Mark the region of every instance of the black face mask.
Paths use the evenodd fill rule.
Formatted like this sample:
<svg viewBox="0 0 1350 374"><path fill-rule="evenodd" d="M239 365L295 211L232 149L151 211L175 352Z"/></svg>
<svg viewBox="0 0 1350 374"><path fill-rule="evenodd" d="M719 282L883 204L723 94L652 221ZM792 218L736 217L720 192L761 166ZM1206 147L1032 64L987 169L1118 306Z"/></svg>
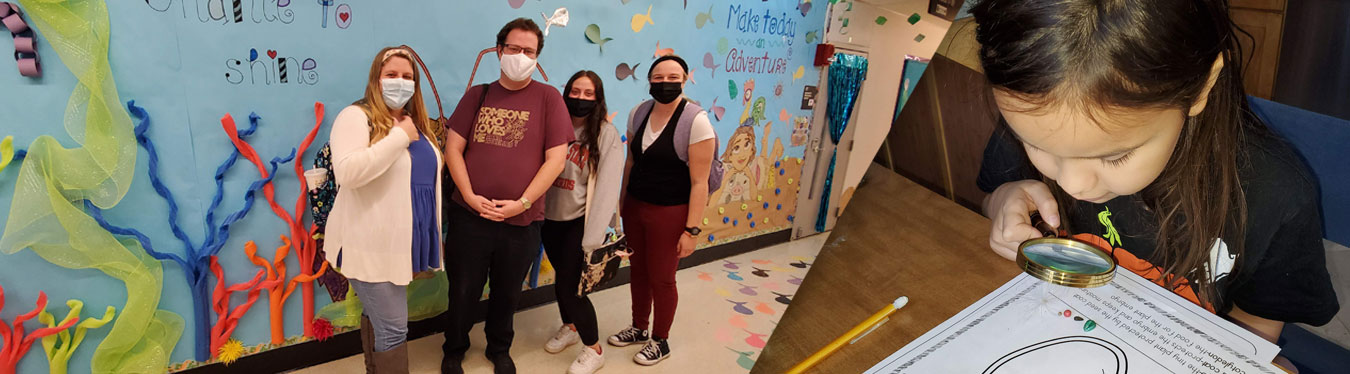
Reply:
<svg viewBox="0 0 1350 374"><path fill-rule="evenodd" d="M668 104L679 98L682 92L682 82L652 82L650 85L650 95L658 102L664 104Z"/></svg>
<svg viewBox="0 0 1350 374"><path fill-rule="evenodd" d="M597 104L596 100L587 100L569 97L565 97L564 100L569 113L573 117L583 118L589 116L594 110Z"/></svg>

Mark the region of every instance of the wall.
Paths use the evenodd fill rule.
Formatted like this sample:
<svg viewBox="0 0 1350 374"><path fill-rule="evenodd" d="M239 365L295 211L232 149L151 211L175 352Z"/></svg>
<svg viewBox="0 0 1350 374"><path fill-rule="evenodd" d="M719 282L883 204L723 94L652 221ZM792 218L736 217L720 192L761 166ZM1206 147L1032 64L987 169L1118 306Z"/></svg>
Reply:
<svg viewBox="0 0 1350 374"><path fill-rule="evenodd" d="M844 189L850 189L858 185L889 132L898 97L904 58L907 54L931 59L951 22L926 14L928 1L919 0L902 0L885 4L885 8L862 1L855 2L851 17L853 26L866 26L850 31L867 35L869 66L868 75L853 114L857 117L854 149L844 178ZM905 20L915 13L919 14L921 20L912 26ZM873 21L878 17L887 17L885 25L878 25ZM920 43L914 40L917 34L924 34L925 38Z"/></svg>
<svg viewBox="0 0 1350 374"><path fill-rule="evenodd" d="M216 168L236 149L222 130L221 117L229 113L243 129L251 112L262 117L257 133L247 138L264 162L292 151L315 125L314 102L325 104L317 139L298 161L308 168L339 110L360 96L372 56L381 46L407 44L416 47L436 80L446 111L453 110L468 83L477 52L492 45L499 26L514 17L529 17L540 23L561 6L570 9L567 27L552 26L539 60L552 86L561 87L575 70L597 70L606 84L611 114L622 131L630 108L649 96L642 78L655 55L674 52L686 58L693 69L685 94L713 111L722 151L740 143L740 153L727 153L727 182L704 212L709 219L700 246L719 244L787 229L795 208L795 184L804 148L791 135L805 130L811 111L800 109L801 93L820 73L809 63L823 30L825 6L793 3L627 0L621 2L496 0L467 2L387 1L380 4L275 0L107 1L108 32L68 26L62 30L109 37L107 56L115 84L106 93L116 120L91 124L115 129L118 136L83 136L86 119L66 113L77 78L53 45L68 45L55 27L38 25L38 46L46 76L36 80L18 76L12 62L0 63L0 137L13 135L16 148L38 149L33 140L48 135L65 147L96 158L111 144L137 152L131 186L119 204L104 207L108 222L142 231L158 251L182 255L187 251L166 222L168 206L148 182L148 153L136 146L124 113L126 101L135 100L151 117L147 138L157 147L159 173L179 206L178 222L190 244L201 248L207 229L244 205L243 193L259 176L254 164L240 158L222 177L223 200L212 223L204 218L217 191ZM46 291L54 314L65 315L64 299L84 299L86 315L113 305L119 312L112 326L92 330L70 364L75 373L88 370L97 347L111 334L137 341L148 325L147 315L159 309L162 323L182 318L182 333L168 329L171 355L150 354L146 362L182 369L195 365L194 343L206 338L194 326L203 319L214 323L218 314L194 315L194 301L182 265L148 259L131 236L112 236L105 229L71 232L52 218L38 221L47 231L28 231L31 216L52 217L50 209L62 209L83 224L93 222L62 184L53 185L59 195L43 211L12 209L22 198L47 195L42 174L73 181L90 176L62 174L42 152L0 171L0 212L9 216L0 227L12 244L26 238L67 242L100 240L135 270L126 273L152 279L157 288L132 290L100 271L80 268L88 258L48 255L74 253L58 245L38 252L22 246L0 248L0 283L11 306L32 305L39 290ZM298 291L277 311L282 318L280 344L271 344L268 291L242 317L232 335L249 353L307 341L313 336L302 336L302 309L307 303L340 328L352 322L351 300L334 304L323 287L314 286L312 299ZM261 270L244 255L245 241L256 241L260 256L270 261L287 229L260 196L247 216L231 226L218 256L227 285L246 282ZM306 217L305 208L292 209L301 189L291 162L281 166L273 183L277 202L293 214ZM435 294L444 277L418 283L424 313L442 311ZM487 55L472 83L485 83L498 77L496 57ZM144 307L123 315L129 292L157 296ZM19 367L21 372L43 371L41 353L31 352ZM22 1L31 18L47 17L38 1ZM302 266L292 254L282 259L293 277ZM201 295L209 296L217 278L207 275ZM551 282L546 263L537 274L540 285ZM244 291L230 297L230 309L245 303ZM0 319L11 320L20 307L0 311ZM600 28L594 41L585 32L592 23ZM436 115L432 95L424 92L432 116ZM90 104L74 99L72 107L81 110Z"/></svg>

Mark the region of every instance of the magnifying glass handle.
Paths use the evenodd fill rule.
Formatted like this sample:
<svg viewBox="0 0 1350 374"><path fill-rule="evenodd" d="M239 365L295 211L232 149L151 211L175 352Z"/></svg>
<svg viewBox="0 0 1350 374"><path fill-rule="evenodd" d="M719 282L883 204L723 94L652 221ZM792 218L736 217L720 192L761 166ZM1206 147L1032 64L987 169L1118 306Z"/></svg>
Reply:
<svg viewBox="0 0 1350 374"><path fill-rule="evenodd" d="M1032 225L1045 237L1059 237L1058 230L1046 222L1038 211L1033 211L1030 215Z"/></svg>

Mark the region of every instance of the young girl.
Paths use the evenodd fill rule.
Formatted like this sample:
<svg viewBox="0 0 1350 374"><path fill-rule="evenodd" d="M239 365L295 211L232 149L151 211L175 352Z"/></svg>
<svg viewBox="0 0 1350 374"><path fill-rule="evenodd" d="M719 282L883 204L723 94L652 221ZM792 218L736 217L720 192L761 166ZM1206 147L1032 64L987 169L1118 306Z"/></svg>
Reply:
<svg viewBox="0 0 1350 374"><path fill-rule="evenodd" d="M621 347L639 343L645 344L634 358L635 362L649 366L668 358L672 351L667 340L678 300L675 276L679 259L691 254L695 248L694 237L701 233L702 210L708 203L708 181L716 146L716 135L706 112L681 96L688 74L688 64L680 57L668 55L656 59L649 72L650 93L654 99L640 105L631 112L628 129L629 151L624 178L622 212L625 230L633 254L630 258L633 325L608 338L609 344ZM675 134L687 134L687 162L682 160L676 148ZM654 321L649 332L649 317L654 315Z"/></svg>
<svg viewBox="0 0 1350 374"><path fill-rule="evenodd" d="M364 97L337 114L330 137L334 176L339 189L325 229L326 245L336 250L326 251L328 261L341 269L362 302L361 335L368 373L408 373L406 288L416 273L440 268L441 156L435 140L436 124L428 119L419 88L419 73L409 50L391 47L380 50L371 65Z"/></svg>
<svg viewBox="0 0 1350 374"><path fill-rule="evenodd" d="M986 149L978 184L988 193L983 210L992 221L990 243L995 252L1012 260L1021 241L1041 236L1031 224L1029 213L1038 210L1047 222L1108 250L1120 265L1275 342L1285 322L1326 323L1339 310L1325 266L1315 181L1289 147L1249 111L1242 86L1238 37L1224 0L1144 0L1107 2L1084 0L985 0L972 9L983 67L1003 119Z"/></svg>
<svg viewBox="0 0 1350 374"><path fill-rule="evenodd" d="M603 367L604 361L599 341L595 310L588 297L577 297L578 284L585 269L584 253L598 248L603 244L607 229L617 210L623 168L624 148L617 129L606 120L607 109L603 85L598 75L591 71L580 71L570 78L564 89L566 104L577 140L569 145L566 166L546 194L545 219L541 232L543 245L556 272L555 290L563 325L545 345L545 351L556 354L579 341L586 345L568 370L569 374L590 374Z"/></svg>

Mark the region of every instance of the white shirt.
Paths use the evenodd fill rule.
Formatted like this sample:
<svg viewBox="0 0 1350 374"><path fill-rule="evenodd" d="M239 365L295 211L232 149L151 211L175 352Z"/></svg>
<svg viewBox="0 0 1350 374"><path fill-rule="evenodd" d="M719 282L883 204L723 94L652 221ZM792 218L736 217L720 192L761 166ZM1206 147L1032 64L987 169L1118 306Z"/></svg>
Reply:
<svg viewBox="0 0 1350 374"><path fill-rule="evenodd" d="M714 129L707 115L706 110L696 115L691 125L689 145L696 144L705 140L713 139L715 135ZM671 118L665 126L663 126L660 132L654 130L653 124L649 121L644 132L642 139L642 150L645 152L649 146L657 140L663 132L672 127L671 123L678 121L678 118Z"/></svg>
<svg viewBox="0 0 1350 374"><path fill-rule="evenodd" d="M326 260L336 267L338 254L342 254L341 273L346 277L371 283L390 282L396 285L408 285L412 279L412 236L411 159L407 148L412 141L404 131L394 127L384 138L371 144L369 134L369 119L361 108L353 105L342 110L334 121L330 137L334 177L339 187L324 233ZM436 227L441 227L441 179L439 166L436 181ZM435 146L437 166L444 161Z"/></svg>

